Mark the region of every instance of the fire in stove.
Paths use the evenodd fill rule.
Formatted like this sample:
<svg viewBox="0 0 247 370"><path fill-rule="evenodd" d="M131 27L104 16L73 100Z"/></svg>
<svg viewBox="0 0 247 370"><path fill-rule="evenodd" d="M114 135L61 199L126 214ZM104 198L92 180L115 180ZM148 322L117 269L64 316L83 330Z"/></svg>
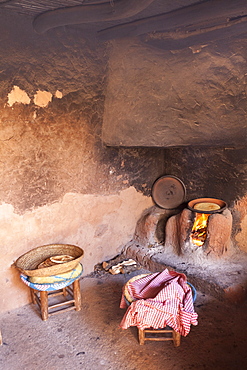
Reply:
<svg viewBox="0 0 247 370"><path fill-rule="evenodd" d="M196 213L196 215L193 226L191 231L190 238L191 242L195 245L198 246L202 246L206 240L207 236L207 229L209 214L200 213Z"/></svg>
<svg viewBox="0 0 247 370"><path fill-rule="evenodd" d="M165 228L165 248L171 248L177 254L197 258L197 256L203 257L201 256L216 258L221 256L231 248L232 215L225 202L219 199L211 198L201 198L190 201L188 204L181 212L171 216L167 220Z"/></svg>
<svg viewBox="0 0 247 370"><path fill-rule="evenodd" d="M190 239L193 244L197 246L202 246L205 242L207 237L207 233L208 221L210 214L221 211L227 205L223 201L211 198L207 199L203 197L202 199L196 200L189 202L189 206L196 214L193 226L190 235Z"/></svg>

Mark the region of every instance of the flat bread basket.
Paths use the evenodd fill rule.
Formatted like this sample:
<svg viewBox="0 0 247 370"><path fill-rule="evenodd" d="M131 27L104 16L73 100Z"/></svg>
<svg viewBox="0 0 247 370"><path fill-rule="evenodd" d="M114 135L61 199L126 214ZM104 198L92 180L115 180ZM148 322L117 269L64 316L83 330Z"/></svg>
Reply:
<svg viewBox="0 0 247 370"><path fill-rule="evenodd" d="M49 276L67 272L75 268L80 261L83 256L84 252L80 247L74 245L64 244L51 244L49 245L41 246L33 249L19 257L15 262L15 267L22 273L28 276L35 276L39 277L44 276ZM42 268L37 268L41 263L47 259L54 256L62 256L67 255L73 257L70 261L62 263L57 263L53 265Z"/></svg>

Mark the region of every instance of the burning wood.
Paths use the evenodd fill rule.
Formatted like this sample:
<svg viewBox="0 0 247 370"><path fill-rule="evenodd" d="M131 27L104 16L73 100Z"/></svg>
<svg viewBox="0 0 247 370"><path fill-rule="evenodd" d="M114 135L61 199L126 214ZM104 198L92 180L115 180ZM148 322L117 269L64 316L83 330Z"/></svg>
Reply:
<svg viewBox="0 0 247 370"><path fill-rule="evenodd" d="M137 262L132 259L128 259L130 260L123 261L115 265L111 265L110 263L104 262L102 263L102 267L107 271L114 275L122 273L125 273L125 267L131 266L135 266L136 268Z"/></svg>
<svg viewBox="0 0 247 370"><path fill-rule="evenodd" d="M192 228L191 235L191 240L194 245L201 246L203 245L206 239L207 235L207 230L208 218L210 214L198 213L196 213L196 217Z"/></svg>
<svg viewBox="0 0 247 370"><path fill-rule="evenodd" d="M171 216L167 221L165 231L166 235L165 246L169 251L171 247L175 254L193 257L194 260L200 260L203 255L207 258L217 258L221 256L232 249L232 242L231 238L232 232L232 215L229 209L225 209L219 213L200 213L193 209L195 208L190 209L184 208L182 212L179 214ZM198 240L198 234L196 234L194 240L194 232L202 233L199 238L199 241L196 245L196 240ZM204 220L204 226L198 221L200 215ZM197 222L193 227L194 221Z"/></svg>

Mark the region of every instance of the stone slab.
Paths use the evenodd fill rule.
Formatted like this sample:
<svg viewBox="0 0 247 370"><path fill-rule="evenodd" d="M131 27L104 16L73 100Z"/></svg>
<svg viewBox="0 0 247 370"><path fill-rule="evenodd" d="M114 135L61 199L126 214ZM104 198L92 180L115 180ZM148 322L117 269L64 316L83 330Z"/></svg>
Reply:
<svg viewBox="0 0 247 370"><path fill-rule="evenodd" d="M158 245L152 248L148 248L139 246L134 242L129 242L123 249L123 253L126 257L135 259L146 268L153 272L163 271L166 268L186 274L188 281L192 283L197 289L220 300L225 300L233 304L239 304L244 302L247 297L247 259L244 254L238 253L229 261L222 259L215 261L214 263L206 261L196 265L182 257L172 255L164 252L163 246Z"/></svg>

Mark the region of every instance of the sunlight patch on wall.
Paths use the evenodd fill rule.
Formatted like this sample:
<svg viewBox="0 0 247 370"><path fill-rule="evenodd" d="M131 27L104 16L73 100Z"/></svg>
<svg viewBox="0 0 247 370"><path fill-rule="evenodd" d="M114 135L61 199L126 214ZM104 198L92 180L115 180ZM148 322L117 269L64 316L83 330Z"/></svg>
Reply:
<svg viewBox="0 0 247 370"><path fill-rule="evenodd" d="M133 186L118 193L105 196L89 194L66 193L60 201L37 208L22 215L17 214L11 204L4 203L0 204L0 231L1 237L0 260L0 297L8 297L0 307L0 313L29 303L29 297L23 293L24 287L20 280L19 273L12 265L19 256L36 247L49 244L71 244L80 246L84 251L82 262L84 269L84 275L92 272L96 264L109 259L119 254L123 246L132 239L137 221L144 210L152 205L151 197L147 197L137 191Z"/></svg>
<svg viewBox="0 0 247 370"><path fill-rule="evenodd" d="M38 90L34 96L34 104L40 107L46 107L52 100L52 94L50 92L46 91L44 91Z"/></svg>
<svg viewBox="0 0 247 370"><path fill-rule="evenodd" d="M55 95L56 98L61 99L63 96L62 92L58 90L56 90Z"/></svg>
<svg viewBox="0 0 247 370"><path fill-rule="evenodd" d="M18 87L19 86L14 85L12 90L8 95L8 104L11 108L15 103L30 104L31 100L26 92Z"/></svg>
<svg viewBox="0 0 247 370"><path fill-rule="evenodd" d="M23 104L28 105L31 103L31 99L26 92L18 87L18 86L14 85L12 90L11 91L8 95L8 103L7 101L8 106L13 107L14 103L19 103ZM49 91L41 90L37 90L35 95L34 93L33 101L36 106L44 108L48 106L48 105L52 100L53 95ZM63 95L61 91L57 90L53 96L59 99L62 99Z"/></svg>

